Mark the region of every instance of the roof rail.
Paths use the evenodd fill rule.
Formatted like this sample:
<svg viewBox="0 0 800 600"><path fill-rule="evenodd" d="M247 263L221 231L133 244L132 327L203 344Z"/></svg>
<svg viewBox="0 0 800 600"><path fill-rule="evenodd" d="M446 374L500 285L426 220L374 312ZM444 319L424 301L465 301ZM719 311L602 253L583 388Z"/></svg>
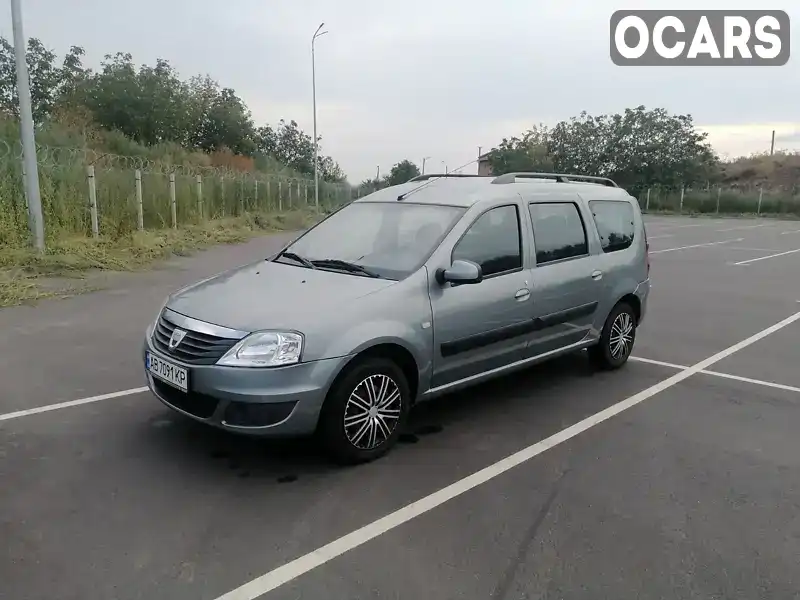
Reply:
<svg viewBox="0 0 800 600"><path fill-rule="evenodd" d="M470 178L481 177L489 177L489 176L474 174L454 173L440 174L432 173L427 174L423 174L412 178L407 182L414 182L427 180L435 178L465 178L472 177Z"/></svg>
<svg viewBox="0 0 800 600"><path fill-rule="evenodd" d="M611 178L574 174L541 173L535 172L513 172L501 175L493 179L492 184L502 184L515 183L518 178L543 179L549 179L554 180L560 183L568 183L572 181L595 183L610 187L619 187Z"/></svg>

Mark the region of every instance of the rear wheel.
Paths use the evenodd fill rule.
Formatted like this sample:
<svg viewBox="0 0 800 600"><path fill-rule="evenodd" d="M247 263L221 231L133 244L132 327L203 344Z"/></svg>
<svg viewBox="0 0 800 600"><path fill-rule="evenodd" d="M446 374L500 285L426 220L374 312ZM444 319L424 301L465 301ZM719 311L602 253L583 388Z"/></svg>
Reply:
<svg viewBox="0 0 800 600"><path fill-rule="evenodd" d="M356 464L371 461L385 454L396 444L408 413L410 402L410 389L403 371L391 360L376 357L362 360L352 367L334 384L323 407L318 433L325 448L336 461L347 464Z"/></svg>
<svg viewBox="0 0 800 600"><path fill-rule="evenodd" d="M636 314L632 307L627 302L620 302L614 308L609 315L605 323L598 343L589 349L590 358L597 367L606 370L618 369L626 363L632 351L636 334L637 321Z"/></svg>

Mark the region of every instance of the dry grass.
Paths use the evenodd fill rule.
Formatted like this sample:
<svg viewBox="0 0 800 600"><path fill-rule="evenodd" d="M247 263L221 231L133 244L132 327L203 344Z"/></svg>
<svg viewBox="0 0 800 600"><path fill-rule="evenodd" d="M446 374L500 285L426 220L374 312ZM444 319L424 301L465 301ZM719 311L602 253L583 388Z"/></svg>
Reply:
<svg viewBox="0 0 800 600"><path fill-rule="evenodd" d="M172 256L185 256L198 249L220 244L240 243L259 235L271 232L299 230L308 226L319 218L315 213L306 211L293 211L276 214L249 213L242 216L209 221L203 224L186 226L180 229L153 230L133 233L113 239L101 237L97 240L84 237L68 237L50 243L45 254L41 255L28 248L7 246L0 249L0 307L17 305L43 298L73 293L74 290L51 291L44 284L48 277L82 278L90 270L119 271L133 271L145 269Z"/></svg>

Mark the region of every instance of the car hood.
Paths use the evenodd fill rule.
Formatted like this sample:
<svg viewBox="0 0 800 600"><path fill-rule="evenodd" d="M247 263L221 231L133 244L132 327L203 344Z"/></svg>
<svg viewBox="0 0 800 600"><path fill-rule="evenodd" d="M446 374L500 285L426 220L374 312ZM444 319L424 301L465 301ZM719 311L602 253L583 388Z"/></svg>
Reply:
<svg viewBox="0 0 800 600"><path fill-rule="evenodd" d="M396 281L365 277L338 272L307 268L264 260L227 271L189 286L174 294L167 303L167 307L176 312L206 322L243 331L278 328L301 329L308 323L315 320L336 318L336 305L345 304L393 285Z"/></svg>

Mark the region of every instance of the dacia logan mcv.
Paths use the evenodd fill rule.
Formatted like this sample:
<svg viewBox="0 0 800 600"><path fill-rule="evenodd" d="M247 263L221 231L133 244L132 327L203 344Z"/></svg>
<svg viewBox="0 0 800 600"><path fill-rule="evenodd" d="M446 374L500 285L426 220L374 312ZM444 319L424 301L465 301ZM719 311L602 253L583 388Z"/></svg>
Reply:
<svg viewBox="0 0 800 600"><path fill-rule="evenodd" d="M413 404L567 353L586 349L597 367L616 370L626 362L645 314L650 283L648 245L638 202L611 180L573 175L513 173L496 177L422 176L353 201L298 236L273 256L222 273L171 294L146 334L143 355L148 386L165 405L189 417L229 431L266 436L317 434L335 458L352 463L372 460L386 453L397 440Z"/></svg>

